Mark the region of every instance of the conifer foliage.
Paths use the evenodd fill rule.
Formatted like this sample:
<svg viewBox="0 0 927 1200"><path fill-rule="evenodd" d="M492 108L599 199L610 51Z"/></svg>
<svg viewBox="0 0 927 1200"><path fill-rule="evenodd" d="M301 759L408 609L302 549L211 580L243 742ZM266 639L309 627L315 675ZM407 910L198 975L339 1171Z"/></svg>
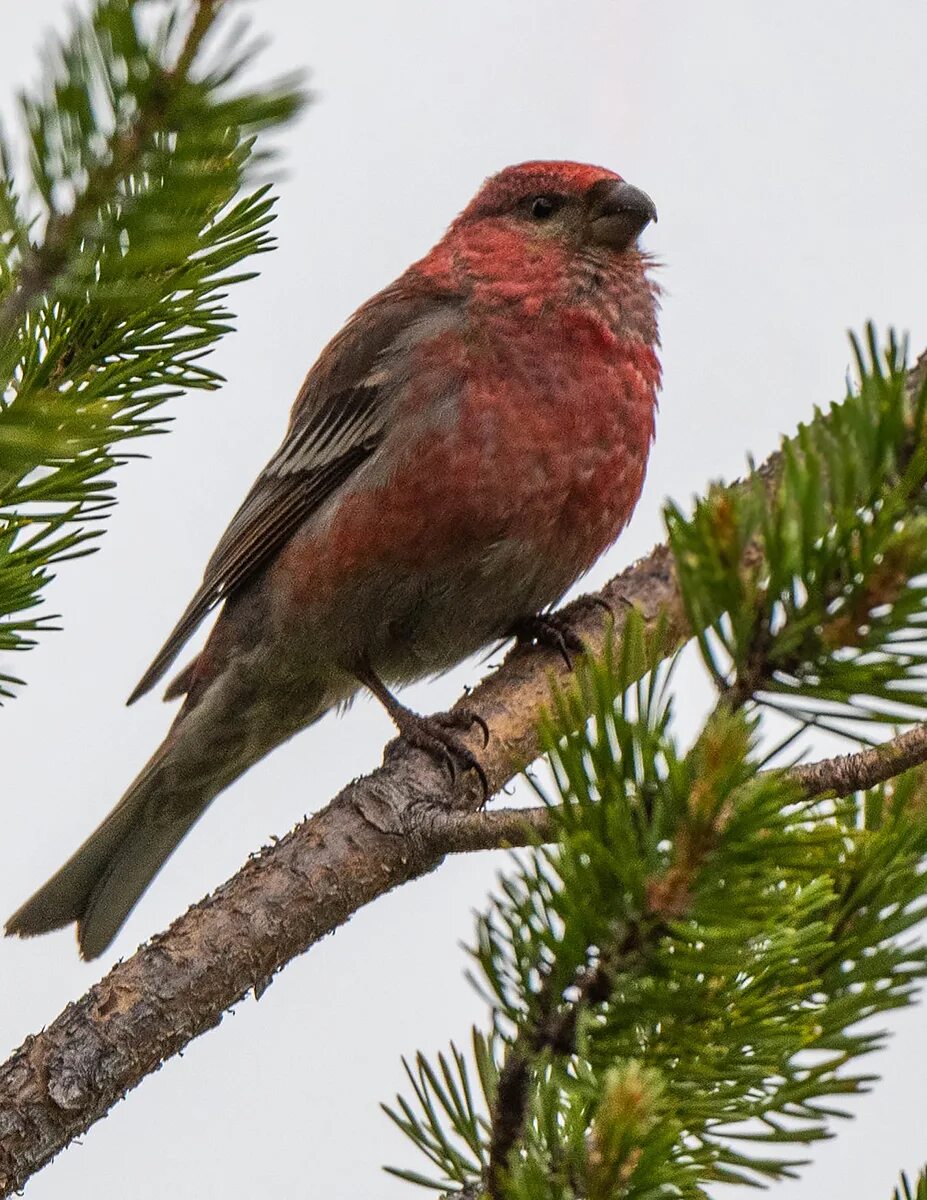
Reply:
<svg viewBox="0 0 927 1200"><path fill-rule="evenodd" d="M782 446L778 487L755 473L745 486L713 489L689 516L670 504L666 527L695 641L717 689L717 702L693 744L682 747L673 727L675 654L632 619L616 658L581 669L574 691L557 695L544 734L556 786L545 794L558 840L514 861L476 930L474 978L491 1007L490 1026L472 1033L472 1048L406 1063L411 1092L386 1110L429 1162L431 1170L393 1169L406 1179L441 1189L507 1200L705 1197L721 1182L754 1184L794 1174L813 1141L832 1134L841 1099L872 1086L860 1060L884 1043L879 1015L912 1002L927 971L927 949L911 935L927 898L927 771L918 767L866 792L820 794L779 764L815 725L867 743L876 724L909 725L924 718L924 581L927 576L925 389L910 394L903 346L891 336L883 353L871 328L864 344L853 342L859 377L845 400ZM773 744L769 714L792 723L786 743ZM924 1194L902 1182L904 1200Z"/></svg>
<svg viewBox="0 0 927 1200"><path fill-rule="evenodd" d="M71 35L47 50L42 83L20 101L30 165L15 177L11 148L0 145L0 653L30 646L51 618L34 614L55 563L93 550L100 517L113 502L112 468L127 457L126 443L164 428L163 404L192 388L216 388L221 379L203 360L231 324L225 293L248 275L244 261L270 248L273 200L266 185L247 184L263 155L256 153L255 137L287 121L304 101L297 79L286 79L252 92L240 80L255 51L240 27L220 21L222 0L168 6L166 10L122 0L99 0L89 17L76 19ZM0 696L20 681L3 667Z"/></svg>
<svg viewBox="0 0 927 1200"><path fill-rule="evenodd" d="M893 1200L927 1200L927 1172L922 1172L913 1186L906 1175L902 1175L900 1186L895 1190Z"/></svg>

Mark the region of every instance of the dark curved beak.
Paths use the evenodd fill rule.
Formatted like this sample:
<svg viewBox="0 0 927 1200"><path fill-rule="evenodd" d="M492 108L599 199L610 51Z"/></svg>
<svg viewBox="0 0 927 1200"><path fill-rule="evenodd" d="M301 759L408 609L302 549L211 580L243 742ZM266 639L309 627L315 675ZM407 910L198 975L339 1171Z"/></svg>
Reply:
<svg viewBox="0 0 927 1200"><path fill-rule="evenodd" d="M601 180L590 189L588 211L588 241L593 244L606 246L617 251L623 251L631 245L649 223L658 221L654 203L645 192L624 181Z"/></svg>

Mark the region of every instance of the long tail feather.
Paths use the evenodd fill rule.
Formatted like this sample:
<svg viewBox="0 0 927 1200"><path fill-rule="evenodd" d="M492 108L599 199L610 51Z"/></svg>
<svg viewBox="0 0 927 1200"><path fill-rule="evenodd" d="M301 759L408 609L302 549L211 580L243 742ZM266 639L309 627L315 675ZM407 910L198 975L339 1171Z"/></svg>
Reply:
<svg viewBox="0 0 927 1200"><path fill-rule="evenodd" d="M37 935L77 922L80 953L86 960L99 956L109 945L150 882L212 798L211 790L185 804L172 803L165 797L159 761L163 754L159 752L112 812L54 876L13 915L6 924L6 933L22 936Z"/></svg>
<svg viewBox="0 0 927 1200"><path fill-rule="evenodd" d="M80 952L85 959L95 958L109 946L147 886L212 800L255 761L349 695L320 680L307 682L296 705L279 712L256 700L255 678L261 679L262 665L253 666L254 677L240 659L234 668L221 676L204 694L182 708L163 743L111 813L55 875L11 917L6 926L7 933L30 937L77 922Z"/></svg>

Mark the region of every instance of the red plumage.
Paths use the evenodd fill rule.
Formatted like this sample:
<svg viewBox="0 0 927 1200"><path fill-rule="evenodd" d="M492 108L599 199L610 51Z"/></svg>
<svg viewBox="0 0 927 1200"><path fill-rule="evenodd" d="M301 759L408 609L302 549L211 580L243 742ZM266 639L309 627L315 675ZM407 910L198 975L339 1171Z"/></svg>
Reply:
<svg viewBox="0 0 927 1200"><path fill-rule="evenodd" d="M319 358L299 393L283 445L259 477L216 549L198 592L132 698L160 679L191 632L216 603L225 605L204 650L169 690L187 697L166 739L113 813L64 867L9 921L9 931L28 935L77 920L82 953L90 957L105 948L153 875L209 801L259 757L367 684L385 701L405 733L414 734L414 719L385 692L382 681L403 682L443 670L555 602L620 533L638 501L653 433L659 379L656 292L635 239L655 213L647 196L601 167L557 162L521 164L491 178L431 252L360 309ZM456 747L432 722L421 744Z"/></svg>

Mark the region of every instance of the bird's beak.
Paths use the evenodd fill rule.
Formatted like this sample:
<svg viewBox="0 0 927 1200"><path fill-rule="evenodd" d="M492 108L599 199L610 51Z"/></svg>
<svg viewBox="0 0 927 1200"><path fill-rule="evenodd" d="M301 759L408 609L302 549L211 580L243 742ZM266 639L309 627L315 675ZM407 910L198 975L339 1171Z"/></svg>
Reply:
<svg viewBox="0 0 927 1200"><path fill-rule="evenodd" d="M593 185L589 193L587 239L592 244L606 246L619 252L628 248L651 221L657 222L656 206L647 194L627 182L614 180L602 180Z"/></svg>

